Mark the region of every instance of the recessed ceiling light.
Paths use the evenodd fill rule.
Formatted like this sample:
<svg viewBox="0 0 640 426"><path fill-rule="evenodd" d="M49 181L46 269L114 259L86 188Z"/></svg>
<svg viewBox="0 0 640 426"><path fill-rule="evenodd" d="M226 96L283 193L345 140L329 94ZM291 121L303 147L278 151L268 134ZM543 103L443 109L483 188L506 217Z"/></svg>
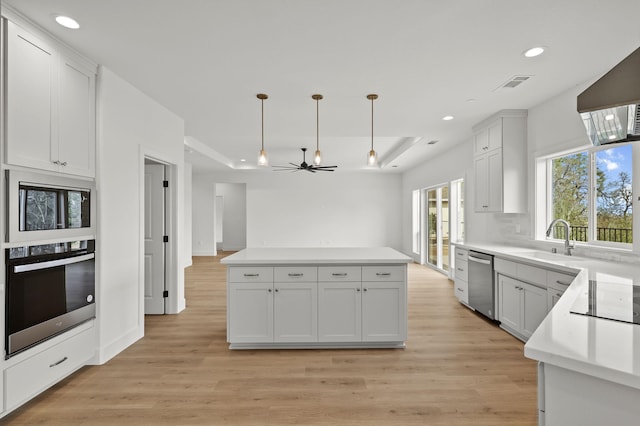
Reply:
<svg viewBox="0 0 640 426"><path fill-rule="evenodd" d="M442 117L442 120L447 121L453 120L454 118L453 116L449 115Z"/></svg>
<svg viewBox="0 0 640 426"><path fill-rule="evenodd" d="M246 159L245 158L241 158L240 161L241 162L246 162Z"/></svg>
<svg viewBox="0 0 640 426"><path fill-rule="evenodd" d="M612 120L614 119L614 115L613 114L609 114L605 116L605 119L608 120Z"/></svg>
<svg viewBox="0 0 640 426"><path fill-rule="evenodd" d="M78 22L72 18L67 16L59 15L55 17L56 22L62 26L63 26L70 29L76 29L80 28L80 26Z"/></svg>
<svg viewBox="0 0 640 426"><path fill-rule="evenodd" d="M545 51L545 47L537 46L539 47L534 47L527 50L522 54L526 57L529 58L535 57L540 55Z"/></svg>

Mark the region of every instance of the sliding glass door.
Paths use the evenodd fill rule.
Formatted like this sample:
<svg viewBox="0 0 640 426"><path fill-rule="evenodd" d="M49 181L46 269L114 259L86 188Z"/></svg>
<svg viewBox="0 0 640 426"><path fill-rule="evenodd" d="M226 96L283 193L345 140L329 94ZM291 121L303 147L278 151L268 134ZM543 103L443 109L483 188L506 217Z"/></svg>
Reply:
<svg viewBox="0 0 640 426"><path fill-rule="evenodd" d="M449 270L449 189L449 185L443 185L437 187L423 190L423 194L424 206L423 211L427 214L424 218L424 225L422 229L426 230L423 240L426 247L422 252L427 254L423 258L423 262L445 271Z"/></svg>

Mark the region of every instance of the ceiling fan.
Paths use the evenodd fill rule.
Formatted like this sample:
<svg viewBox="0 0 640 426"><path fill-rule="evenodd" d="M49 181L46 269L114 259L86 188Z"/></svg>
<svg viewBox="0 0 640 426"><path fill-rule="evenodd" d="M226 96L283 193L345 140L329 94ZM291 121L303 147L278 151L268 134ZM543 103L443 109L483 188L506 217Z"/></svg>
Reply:
<svg viewBox="0 0 640 426"><path fill-rule="evenodd" d="M296 171L303 170L314 173L318 171L328 171L332 172L339 166L319 166L312 164L308 164L306 161L306 154L307 148L301 148L303 155L303 162L298 165L294 163L288 163L291 165L285 166L279 166L273 165L274 171L283 171L287 170Z"/></svg>

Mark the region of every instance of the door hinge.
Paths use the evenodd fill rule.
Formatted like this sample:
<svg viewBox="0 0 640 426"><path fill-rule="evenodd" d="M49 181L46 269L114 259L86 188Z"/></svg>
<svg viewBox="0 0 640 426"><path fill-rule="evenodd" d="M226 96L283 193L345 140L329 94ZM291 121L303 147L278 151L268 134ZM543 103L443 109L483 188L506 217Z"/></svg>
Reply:
<svg viewBox="0 0 640 426"><path fill-rule="evenodd" d="M163 293L163 298L168 298L169 294L168 290L164 290Z"/></svg>
<svg viewBox="0 0 640 426"><path fill-rule="evenodd" d="M166 234L164 237L163 235L163 241L164 243L168 243L169 242L169 238Z"/></svg>

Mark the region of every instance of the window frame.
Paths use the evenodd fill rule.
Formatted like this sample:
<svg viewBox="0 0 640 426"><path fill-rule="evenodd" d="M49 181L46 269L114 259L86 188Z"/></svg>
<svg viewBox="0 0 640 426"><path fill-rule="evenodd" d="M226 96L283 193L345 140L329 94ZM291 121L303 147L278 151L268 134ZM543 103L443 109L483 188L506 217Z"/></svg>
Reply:
<svg viewBox="0 0 640 426"><path fill-rule="evenodd" d="M588 178L589 186L587 204L588 202L588 218L587 242L576 241L578 246L640 252L640 214L633 215L632 226L633 243L624 243L596 240L597 210L596 182L597 176L596 153L621 145L630 145L632 153L632 177L633 207L637 206L640 199L637 194L640 190L640 172L636 172L640 165L640 143L627 142L623 144L618 144L595 146L582 146L574 149L542 155L536 158L535 171L535 214L534 218L535 240L551 242L563 242L563 240L550 237L546 237L546 230L549 223L553 220L552 179L552 160L574 154L583 153L588 154Z"/></svg>

